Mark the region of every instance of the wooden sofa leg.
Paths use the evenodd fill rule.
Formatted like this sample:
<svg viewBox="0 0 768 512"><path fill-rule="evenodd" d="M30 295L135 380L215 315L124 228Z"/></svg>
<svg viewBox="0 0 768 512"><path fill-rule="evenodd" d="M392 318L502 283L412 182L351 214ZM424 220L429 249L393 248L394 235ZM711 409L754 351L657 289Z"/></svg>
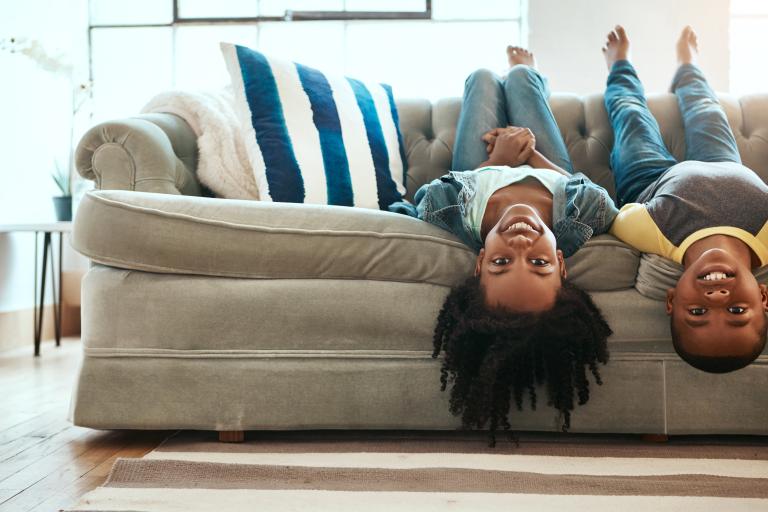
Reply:
<svg viewBox="0 0 768 512"><path fill-rule="evenodd" d="M642 441L653 443L664 443L669 441L669 436L666 434L645 434L641 436Z"/></svg>
<svg viewBox="0 0 768 512"><path fill-rule="evenodd" d="M220 442L238 443L244 441L244 431L240 430L234 431L219 431L218 433Z"/></svg>

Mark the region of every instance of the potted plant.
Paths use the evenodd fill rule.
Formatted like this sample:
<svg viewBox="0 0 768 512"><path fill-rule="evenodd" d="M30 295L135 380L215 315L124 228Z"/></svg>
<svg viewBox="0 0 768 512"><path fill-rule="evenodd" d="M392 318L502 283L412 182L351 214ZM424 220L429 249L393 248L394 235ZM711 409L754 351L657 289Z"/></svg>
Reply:
<svg viewBox="0 0 768 512"><path fill-rule="evenodd" d="M68 157L66 165L60 165L59 161L55 160L56 171L51 174L61 192L61 196L53 197L57 220L62 221L71 221L72 215L73 161L75 118L90 97L92 84L90 80L78 83L75 79L75 70L64 54L51 55L44 49L40 42L21 37L0 38L0 52L6 52L23 55L35 62L41 69L54 74L65 76L69 81L71 88L71 116L69 116L69 132Z"/></svg>
<svg viewBox="0 0 768 512"><path fill-rule="evenodd" d="M61 196L54 196L53 200L57 221L72 221L72 207L71 178L69 166L61 166L58 161L55 161L56 170L52 174L52 178L61 192Z"/></svg>

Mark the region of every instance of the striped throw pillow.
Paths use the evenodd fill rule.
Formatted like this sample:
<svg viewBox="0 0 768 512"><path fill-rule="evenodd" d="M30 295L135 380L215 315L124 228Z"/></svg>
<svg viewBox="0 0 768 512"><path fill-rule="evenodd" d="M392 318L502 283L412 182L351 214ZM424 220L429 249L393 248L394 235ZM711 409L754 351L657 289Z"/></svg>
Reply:
<svg viewBox="0 0 768 512"><path fill-rule="evenodd" d="M297 63L275 59L243 46L222 43L221 48L232 80L237 111L246 135L246 145L262 200L285 202L325 204L385 209L392 203L400 201L405 193L406 162L396 107L390 86L382 84L371 84L341 76L334 76Z"/></svg>

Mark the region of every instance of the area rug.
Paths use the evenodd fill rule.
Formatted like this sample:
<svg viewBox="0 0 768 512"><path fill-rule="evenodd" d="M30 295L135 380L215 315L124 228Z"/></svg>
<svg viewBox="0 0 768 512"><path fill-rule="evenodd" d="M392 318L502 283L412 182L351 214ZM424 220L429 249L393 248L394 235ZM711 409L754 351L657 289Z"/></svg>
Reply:
<svg viewBox="0 0 768 512"><path fill-rule="evenodd" d="M665 443L647 443L630 436L562 436L529 434L520 436L519 444L501 441L491 449L482 433L448 432L406 432L317 431L251 433L244 444L220 444L210 433L180 432L141 459L118 459L104 485L85 495L72 511L208 511L219 510L272 512L305 511L363 512L454 511L500 511L521 510L544 511L588 510L592 512L642 510L749 511L768 510L768 444L765 440L681 438Z"/></svg>

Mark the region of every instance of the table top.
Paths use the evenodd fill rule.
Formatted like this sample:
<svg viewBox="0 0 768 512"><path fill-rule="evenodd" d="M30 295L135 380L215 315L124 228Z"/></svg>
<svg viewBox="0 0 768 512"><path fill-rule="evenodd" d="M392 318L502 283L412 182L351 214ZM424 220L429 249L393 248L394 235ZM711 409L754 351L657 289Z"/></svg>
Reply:
<svg viewBox="0 0 768 512"><path fill-rule="evenodd" d="M63 221L61 222L24 223L0 224L0 233L21 232L72 232L72 221Z"/></svg>

